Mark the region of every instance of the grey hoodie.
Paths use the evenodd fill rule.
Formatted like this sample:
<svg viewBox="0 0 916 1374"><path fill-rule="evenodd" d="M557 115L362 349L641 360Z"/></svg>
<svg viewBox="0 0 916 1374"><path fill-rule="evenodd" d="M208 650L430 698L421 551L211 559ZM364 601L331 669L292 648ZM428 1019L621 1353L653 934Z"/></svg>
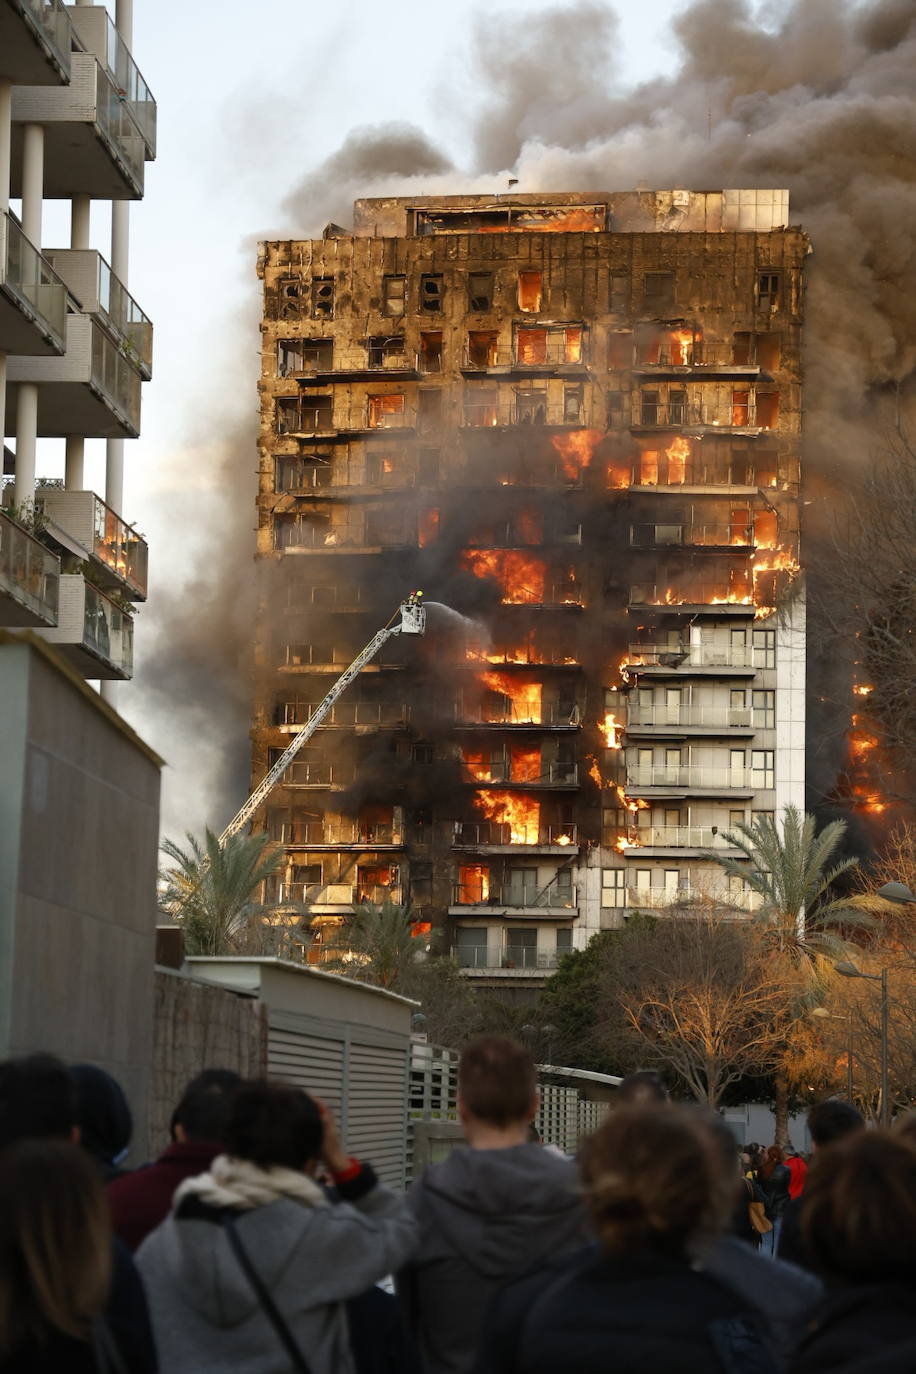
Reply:
<svg viewBox="0 0 916 1374"><path fill-rule="evenodd" d="M287 1197L236 1215L238 1234L314 1374L353 1374L344 1300L355 1296L404 1263L416 1243L416 1226L402 1199L380 1185L352 1204L310 1208ZM289 1357L265 1315L218 1221L171 1216L146 1239L135 1256L147 1293L162 1374L289 1374Z"/></svg>
<svg viewBox="0 0 916 1374"><path fill-rule="evenodd" d="M440 1164L431 1166L411 1189L407 1200L420 1225L420 1245L409 1268L400 1276L398 1290L417 1338L426 1374L466 1374L474 1365L480 1331L489 1301L503 1283L543 1260L579 1246L591 1236L580 1198L575 1164L534 1143L494 1150L458 1149Z"/></svg>

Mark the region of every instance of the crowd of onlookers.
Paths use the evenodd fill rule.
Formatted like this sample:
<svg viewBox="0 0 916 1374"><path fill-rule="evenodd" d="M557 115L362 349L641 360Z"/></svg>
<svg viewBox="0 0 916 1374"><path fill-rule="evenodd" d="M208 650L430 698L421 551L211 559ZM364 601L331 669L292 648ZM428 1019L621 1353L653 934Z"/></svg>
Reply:
<svg viewBox="0 0 916 1374"><path fill-rule="evenodd" d="M369 1164L348 1155L330 1111L297 1086L208 1069L189 1083L171 1117L171 1145L151 1164L127 1172L121 1165L131 1139L131 1112L118 1084L102 1070L36 1055L0 1063L0 1374L223 1374L667 1374L914 1374L916 1363L916 1120L906 1117L890 1131L869 1129L853 1105L832 1098L808 1113L812 1155L737 1143L721 1116L670 1102L658 1076L644 1071L624 1081L608 1118L571 1159L536 1138L537 1085L534 1065L525 1048L503 1037L484 1037L467 1046L459 1067L459 1110L467 1144L428 1168L403 1196L381 1184Z"/></svg>

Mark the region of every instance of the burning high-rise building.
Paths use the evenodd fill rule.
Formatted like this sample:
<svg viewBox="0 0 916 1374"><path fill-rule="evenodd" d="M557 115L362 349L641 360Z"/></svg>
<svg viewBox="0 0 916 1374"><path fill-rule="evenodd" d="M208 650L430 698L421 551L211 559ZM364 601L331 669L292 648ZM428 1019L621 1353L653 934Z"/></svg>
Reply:
<svg viewBox="0 0 916 1374"><path fill-rule="evenodd" d="M804 615L797 566L804 232L788 226L787 193L774 191L673 192L359 200L352 232L330 224L321 240L263 244L259 265L264 287L258 555L263 570L252 776L257 783L347 664L414 586L458 614L432 608L424 641L394 642L336 706L267 802L261 821L287 852L286 873L267 894L278 904L304 904L314 927L342 921L357 900L406 900L476 980L517 990L537 988L564 952L636 911L670 912L700 899L746 910L752 894L724 878L711 855L734 825L804 800Z"/></svg>

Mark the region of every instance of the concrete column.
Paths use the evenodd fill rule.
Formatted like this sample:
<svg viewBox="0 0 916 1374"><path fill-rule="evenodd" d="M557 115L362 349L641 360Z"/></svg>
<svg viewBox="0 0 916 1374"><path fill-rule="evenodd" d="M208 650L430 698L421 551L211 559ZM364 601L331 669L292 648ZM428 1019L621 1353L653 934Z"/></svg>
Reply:
<svg viewBox="0 0 916 1374"><path fill-rule="evenodd" d="M11 83L7 80L0 80L0 211L8 210L11 167Z"/></svg>
<svg viewBox="0 0 916 1374"><path fill-rule="evenodd" d="M17 398L16 433L16 459L15 504L20 507L33 501L35 492L38 409L38 386L33 383L19 383Z"/></svg>
<svg viewBox="0 0 916 1374"><path fill-rule="evenodd" d="M23 232L36 248L41 249L43 196L44 132L43 126L29 123L23 126L22 201L22 222Z"/></svg>
<svg viewBox="0 0 916 1374"><path fill-rule="evenodd" d="M81 436L67 436L65 443L65 489L69 491L78 491L83 489L84 477L85 438Z"/></svg>
<svg viewBox="0 0 916 1374"><path fill-rule="evenodd" d="M0 477L2 477L2 460L6 426L5 422L6 414L6 388L7 366L7 355L0 351Z"/></svg>
<svg viewBox="0 0 916 1374"><path fill-rule="evenodd" d="M132 44L133 30L133 0L116 0L116 29L129 48Z"/></svg>
<svg viewBox="0 0 916 1374"><path fill-rule="evenodd" d="M71 204L71 238L70 245L71 249L89 249L90 242L91 198L85 193L72 197Z"/></svg>

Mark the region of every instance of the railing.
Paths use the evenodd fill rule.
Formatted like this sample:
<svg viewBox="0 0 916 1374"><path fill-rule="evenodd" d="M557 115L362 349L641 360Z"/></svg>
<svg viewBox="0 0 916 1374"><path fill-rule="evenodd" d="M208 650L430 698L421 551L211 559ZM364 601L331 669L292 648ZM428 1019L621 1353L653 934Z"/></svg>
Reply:
<svg viewBox="0 0 916 1374"><path fill-rule="evenodd" d="M411 538L406 528L399 531L329 525L298 519L291 521L278 521L275 526L275 548L302 548L327 549L337 547L352 549L364 549L372 547L385 547L396 548L409 546L417 541L415 535Z"/></svg>
<svg viewBox="0 0 916 1374"><path fill-rule="evenodd" d="M675 889L667 889L659 887L645 887L627 888L627 906L643 910L663 910L677 907L704 906L712 903L746 912L757 910L762 906L762 895L753 891L730 892L727 888L715 886L699 888L686 886Z"/></svg>
<svg viewBox="0 0 916 1374"><path fill-rule="evenodd" d="M10 0L13 9L17 10L38 37L51 51L60 69L69 77L72 27L67 11L61 0Z"/></svg>
<svg viewBox="0 0 916 1374"><path fill-rule="evenodd" d="M721 836L709 827L677 826L636 826L628 833L634 847L671 847L712 848L719 840L719 847L722 847Z"/></svg>
<svg viewBox="0 0 916 1374"><path fill-rule="evenodd" d="M750 524L741 526L732 524L707 525L655 524L639 524L630 527L630 545L638 547L657 547L667 545L688 545L707 546L752 547L755 542L754 527Z"/></svg>
<svg viewBox="0 0 916 1374"><path fill-rule="evenodd" d="M451 953L461 968L488 969L529 969L533 971L542 971L557 968L560 956L555 953L542 952L534 948L515 946L504 946L492 951L486 946L467 946L457 945L452 948Z"/></svg>
<svg viewBox="0 0 916 1374"><path fill-rule="evenodd" d="M458 822L455 827L453 845L458 848L486 846L526 845L542 847L575 847L577 843L577 828L576 824L542 826L522 823L517 825L495 822Z"/></svg>
<svg viewBox="0 0 916 1374"><path fill-rule="evenodd" d="M452 905L502 907L517 909L575 909L577 905L576 888L569 887L561 889L552 884L543 889L536 886L521 887L511 883L503 885L491 883L486 886L482 883L456 882L453 886Z"/></svg>
<svg viewBox="0 0 916 1374"><path fill-rule="evenodd" d="M366 369L370 371L385 372L400 372L421 370L419 354L404 352L379 356L373 356L371 350L368 354ZM425 371L441 371L441 363L439 368L435 369L424 367Z"/></svg>
<svg viewBox="0 0 916 1374"><path fill-rule="evenodd" d="M133 623L131 617L89 582L85 586L83 645L113 665L128 677L132 674L133 654Z"/></svg>
<svg viewBox="0 0 916 1374"><path fill-rule="evenodd" d="M370 848L377 845L399 845L403 843L403 835L391 825L375 824L327 825L318 821L292 822L273 824L270 829L271 840L290 847L301 847L335 845L360 845Z"/></svg>
<svg viewBox="0 0 916 1374"><path fill-rule="evenodd" d="M306 644L285 645L282 666L291 667L317 666L331 670L336 669L342 671L355 655L337 647Z"/></svg>
<svg viewBox="0 0 916 1374"><path fill-rule="evenodd" d="M98 256L98 296L101 310L114 330L119 335L129 352L133 354L136 364L148 375L152 365L152 342L153 328L151 322L103 257Z"/></svg>
<svg viewBox="0 0 916 1374"><path fill-rule="evenodd" d="M723 789L748 789L750 774L748 769L694 765L653 765L627 767L626 785L628 789L659 786Z"/></svg>
<svg viewBox="0 0 916 1374"><path fill-rule="evenodd" d="M574 366L585 367L582 344L578 346L564 342L548 340L543 348L532 345L512 348L498 347L489 349L485 354L466 345L462 357L462 370L466 372L477 372L486 373L493 370L530 369L534 370L545 367Z"/></svg>
<svg viewBox="0 0 916 1374"><path fill-rule="evenodd" d="M706 707L683 705L678 707L659 704L647 706L634 701L629 705L627 728L635 726L702 726L728 728L733 727L749 727L754 723L751 708ZM726 649L716 651L727 656L731 653L746 659L753 651L746 649L730 651ZM741 663L735 666L745 666Z"/></svg>
<svg viewBox="0 0 916 1374"><path fill-rule="evenodd" d="M140 420L141 375L94 320L92 326L91 371L91 384L103 394L111 406L132 429L139 432Z"/></svg>
<svg viewBox="0 0 916 1374"><path fill-rule="evenodd" d="M634 427L659 428L693 427L742 428L757 428L756 404L752 396L746 403L735 403L719 406L708 405L691 401L683 402L651 402L641 398L637 400L632 423Z"/></svg>
<svg viewBox="0 0 916 1374"><path fill-rule="evenodd" d="M142 186L146 148L146 138L137 120L135 111L123 97L119 85L113 80L105 66L96 60L97 80L96 123L115 156L123 161L137 184Z"/></svg>
<svg viewBox="0 0 916 1374"><path fill-rule="evenodd" d="M0 288L16 297L20 304L37 315L42 325L63 350L66 337L66 285L38 250L26 237L20 227L7 211L0 211Z"/></svg>
<svg viewBox="0 0 916 1374"><path fill-rule="evenodd" d="M483 763L477 764L465 762L464 767L465 781L472 782L524 785L543 785L572 786L578 784L578 769L576 763L552 762L548 764L538 763L538 775L513 778L511 759L494 759Z"/></svg>
<svg viewBox="0 0 916 1374"><path fill-rule="evenodd" d="M322 725L343 727L364 726L395 727L407 726L410 716L410 707L405 703L338 702L325 717ZM318 708L318 703L298 702L282 702L277 709L277 724L303 726L309 722Z"/></svg>
<svg viewBox="0 0 916 1374"><path fill-rule="evenodd" d="M574 666L578 664L578 658L573 654L565 652L562 646L523 645L511 648L506 648L496 645L472 665L479 669L484 670L506 666L538 666L542 665L563 666ZM508 604L530 605L543 603L503 603Z"/></svg>
<svg viewBox="0 0 916 1374"><path fill-rule="evenodd" d="M388 412L374 409L370 402L367 406L363 420L357 424L357 428L365 428L373 430L386 430L408 428L413 428L416 424L416 416L413 410L405 406L402 410Z"/></svg>
<svg viewBox="0 0 916 1374"><path fill-rule="evenodd" d="M749 646L738 646L707 644L670 645L635 644L629 646L627 660L629 666L702 667L734 667L738 668L763 666L764 651L756 651Z"/></svg>
<svg viewBox="0 0 916 1374"><path fill-rule="evenodd" d="M337 764L299 759L292 762L281 779L280 786L295 787L314 787L349 786L355 781L356 773L354 766L347 764Z"/></svg>
<svg viewBox="0 0 916 1374"><path fill-rule="evenodd" d="M753 606L753 597L751 587L729 586L728 582L712 583L700 583L685 585L679 582L676 587L663 587L643 584L630 587L629 601L631 605L651 604L656 605L701 605L736 604Z"/></svg>
<svg viewBox="0 0 916 1374"><path fill-rule="evenodd" d="M758 370L758 364L752 360L740 363L735 359L733 347L711 345L698 339L691 345L687 344L684 348L660 348L654 351L654 356L645 356L653 350L638 349L634 370L639 371L651 368L679 368L684 367L710 370L720 367Z"/></svg>
<svg viewBox="0 0 916 1374"><path fill-rule="evenodd" d="M333 485L333 469L331 463L310 463L303 460L292 460L288 458L278 458L276 489L282 492L289 492L320 489Z"/></svg>
<svg viewBox="0 0 916 1374"><path fill-rule="evenodd" d="M350 884L313 884L295 881L273 880L267 879L265 901L278 904L287 903L308 906L316 905L350 907L357 903L370 902L381 904L386 900L399 904L402 899L402 888L393 886Z"/></svg>
<svg viewBox="0 0 916 1374"><path fill-rule="evenodd" d="M95 54L103 63L145 144L151 158L155 156L157 111L156 103L131 53L109 15L105 28L104 52ZM79 14L74 24L79 29Z"/></svg>
<svg viewBox="0 0 916 1374"><path fill-rule="evenodd" d="M142 596L146 596L148 577L148 546L145 540L99 497L93 494L93 509L94 555Z"/></svg>
<svg viewBox="0 0 916 1374"><path fill-rule="evenodd" d="M60 563L53 553L0 510L0 590L31 612L49 623L56 624L58 611Z"/></svg>
<svg viewBox="0 0 916 1374"><path fill-rule="evenodd" d="M566 426L581 427L584 422L582 409L578 407L571 408L564 405L547 403L546 392L544 402L517 401L513 403L503 398L491 403L465 402L463 409L463 424L468 427L489 427L523 425Z"/></svg>
<svg viewBox="0 0 916 1374"><path fill-rule="evenodd" d="M548 726L577 726L581 724L581 715L578 707L562 711L553 703L540 705L512 702L507 698L507 705L501 709L496 707L487 707L481 704L465 704L459 701L453 705L455 723L479 725L503 725L534 724Z"/></svg>

